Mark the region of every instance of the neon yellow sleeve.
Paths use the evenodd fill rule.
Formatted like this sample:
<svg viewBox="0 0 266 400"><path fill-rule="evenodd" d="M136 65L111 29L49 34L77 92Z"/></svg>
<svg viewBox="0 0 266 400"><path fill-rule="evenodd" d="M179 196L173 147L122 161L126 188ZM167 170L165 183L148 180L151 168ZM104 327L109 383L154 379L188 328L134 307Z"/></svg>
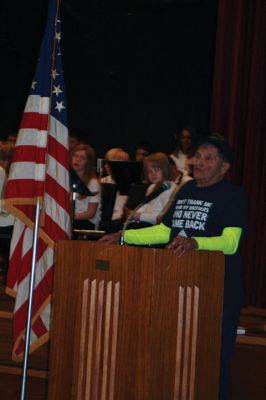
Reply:
<svg viewBox="0 0 266 400"><path fill-rule="evenodd" d="M136 229L126 230L124 234L124 239L127 244L143 245L156 244L165 244L169 242L170 237L171 229L162 223L159 225L155 225L151 227Z"/></svg>
<svg viewBox="0 0 266 400"><path fill-rule="evenodd" d="M192 237L197 242L199 250L217 250L221 251L226 255L234 255L237 250L242 231L242 228L236 227L228 227L224 228L221 236L207 237Z"/></svg>

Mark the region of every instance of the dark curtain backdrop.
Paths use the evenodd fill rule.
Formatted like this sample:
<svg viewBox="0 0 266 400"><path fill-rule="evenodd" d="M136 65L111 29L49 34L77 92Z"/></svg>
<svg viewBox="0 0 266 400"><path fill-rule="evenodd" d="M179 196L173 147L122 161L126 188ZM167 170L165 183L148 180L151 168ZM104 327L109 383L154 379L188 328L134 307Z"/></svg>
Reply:
<svg viewBox="0 0 266 400"><path fill-rule="evenodd" d="M266 308L266 184L266 0L220 0L219 3L213 95L211 118L211 131L219 132L227 136L235 151L235 162L232 168L230 179L246 188L249 201L249 232L242 246L243 255L245 260L245 277L247 296L247 304Z"/></svg>
<svg viewBox="0 0 266 400"><path fill-rule="evenodd" d="M79 128L84 132L85 140L95 148L98 156L102 157L110 147L121 147L133 154L136 143L144 139L150 140L155 150L170 151L174 148L174 134L184 125L192 125L200 131L207 132L209 125L217 12L217 0L125 0L61 0L62 33L62 49L65 77L69 127ZM0 138L17 131L28 95L46 22L47 0L29 0L22 2L11 0L0 0L0 85L1 89L0 102Z"/></svg>

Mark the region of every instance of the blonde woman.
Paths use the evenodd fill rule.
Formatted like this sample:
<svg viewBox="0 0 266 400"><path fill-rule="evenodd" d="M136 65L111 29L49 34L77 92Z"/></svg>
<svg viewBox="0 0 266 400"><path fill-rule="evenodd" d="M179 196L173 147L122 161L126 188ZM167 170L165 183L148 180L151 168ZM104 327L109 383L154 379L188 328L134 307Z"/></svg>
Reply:
<svg viewBox="0 0 266 400"><path fill-rule="evenodd" d="M167 155L161 152L156 152L158 153L153 153L146 158L144 162L144 172L147 180L150 184L147 189L145 195L146 197L150 195L158 189L164 184L166 189L164 190L157 196L139 208L132 216L133 220L140 222L139 227L157 224L158 220L157 219L160 214L164 208L170 197L172 193L176 188L176 184L172 180L172 173L170 164Z"/></svg>

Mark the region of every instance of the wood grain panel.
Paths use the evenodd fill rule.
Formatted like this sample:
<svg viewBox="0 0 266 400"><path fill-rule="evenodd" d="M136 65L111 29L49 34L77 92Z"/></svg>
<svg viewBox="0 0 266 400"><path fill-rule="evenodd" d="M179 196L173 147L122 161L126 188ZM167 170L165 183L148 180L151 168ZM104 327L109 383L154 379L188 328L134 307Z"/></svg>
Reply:
<svg viewBox="0 0 266 400"><path fill-rule="evenodd" d="M0 374L6 374L22 376L22 368L10 366L6 366L0 365ZM30 377L46 379L48 378L48 372L34 369L28 369L27 372L27 376Z"/></svg>
<svg viewBox="0 0 266 400"><path fill-rule="evenodd" d="M104 346L103 357L102 390L101 399L104 400L106 399L107 385L108 371L109 373L108 366L109 348L110 330L111 308L112 283L113 282L108 282L107 287L106 304L105 321L104 326L105 324L104 335Z"/></svg>
<svg viewBox="0 0 266 400"><path fill-rule="evenodd" d="M171 252L167 250L122 246L107 246L96 242L77 241L73 242L58 242L56 250L56 269L53 311L49 389L48 400L64 399L93 400L177 400L182 399L197 400L216 399L218 394L219 360L223 282L223 255L217 252L192 252L179 259Z"/></svg>
<svg viewBox="0 0 266 400"><path fill-rule="evenodd" d="M189 393L189 400L190 400L194 399L195 391L195 379L196 363L197 341L198 324L199 304L199 289L198 287L194 287L194 301L193 305L192 326L191 351L190 366L190 372Z"/></svg>
<svg viewBox="0 0 266 400"><path fill-rule="evenodd" d="M87 279L86 279L83 284L82 308L81 311L82 317L81 321L80 342L79 360L78 369L78 385L77 400L81 400L82 398L83 379L84 365L84 356L85 350L86 334L87 310L88 288L88 284L89 280ZM90 325L90 320L89 323Z"/></svg>
<svg viewBox="0 0 266 400"><path fill-rule="evenodd" d="M114 393L115 368L116 358L118 317L119 303L119 291L120 283L116 282L114 286L112 281L107 282L106 286L104 281L98 282L95 278L91 283L87 278L83 285L82 306L81 310L80 345L79 364L77 392L77 397L74 390L72 396L78 400L85 399L96 399L107 400L109 395L109 399L113 399ZM83 394L83 387L85 389Z"/></svg>
<svg viewBox="0 0 266 400"><path fill-rule="evenodd" d="M157 350L153 352L151 365L158 366L160 362L160 369L153 367L151 373L153 382L160 382L151 389L150 399L193 399L197 400L216 399L218 395L221 323L221 318L223 298L223 256L218 252L205 252L199 251L189 253L181 258L177 258L173 253L162 250L157 250L154 274L154 293L153 314L157 315L153 320L153 332L157 333L152 339L152 347ZM185 343L188 348L187 353L189 357L184 365ZM187 293L187 288L191 288L191 294ZM187 314L187 306L191 308Z"/></svg>
<svg viewBox="0 0 266 400"><path fill-rule="evenodd" d="M120 284L118 281L115 285L114 301L113 322L112 338L111 347L111 352L110 373L110 385L109 400L114 400L114 390L115 376L116 366L117 344L118 325L119 305ZM102 395L102 399L104 398Z"/></svg>
<svg viewBox="0 0 266 400"><path fill-rule="evenodd" d="M184 341L183 346L184 352L182 370L183 368L182 389L182 393L181 398L183 399L187 399L188 380L189 370L189 353L190 349L191 329L191 309L192 295L191 288L187 286L186 291L186 306L184 316L185 321L184 332Z"/></svg>
<svg viewBox="0 0 266 400"><path fill-rule="evenodd" d="M176 353L175 374L174 399L174 400L178 400L180 391L181 383L181 358L183 341L182 339L183 331L183 327L184 305L184 288L180 286L179 285L178 308L178 318L176 342Z"/></svg>
<svg viewBox="0 0 266 400"><path fill-rule="evenodd" d="M175 375L175 383L173 400L185 399L192 400L194 399L195 377L196 346L197 336L198 309L199 299L199 289L196 287L192 288L188 287L184 288L179 286L178 290L179 294L178 299L178 316L177 329Z"/></svg>

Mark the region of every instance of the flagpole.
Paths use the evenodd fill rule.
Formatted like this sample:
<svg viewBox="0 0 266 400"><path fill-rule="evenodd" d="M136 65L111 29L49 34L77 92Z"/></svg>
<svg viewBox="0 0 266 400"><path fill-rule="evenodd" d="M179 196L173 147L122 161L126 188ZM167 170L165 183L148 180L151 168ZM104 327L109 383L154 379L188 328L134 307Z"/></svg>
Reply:
<svg viewBox="0 0 266 400"><path fill-rule="evenodd" d="M22 380L21 395L21 400L25 400L26 398L27 371L29 354L30 339L31 327L32 305L33 301L33 296L35 277L36 265L37 247L38 237L38 233L40 214L40 200L38 199L37 201L34 227L33 248L32 258L31 271L30 280L29 295L28 308L27 323L26 330L25 347L24 351L23 370Z"/></svg>

